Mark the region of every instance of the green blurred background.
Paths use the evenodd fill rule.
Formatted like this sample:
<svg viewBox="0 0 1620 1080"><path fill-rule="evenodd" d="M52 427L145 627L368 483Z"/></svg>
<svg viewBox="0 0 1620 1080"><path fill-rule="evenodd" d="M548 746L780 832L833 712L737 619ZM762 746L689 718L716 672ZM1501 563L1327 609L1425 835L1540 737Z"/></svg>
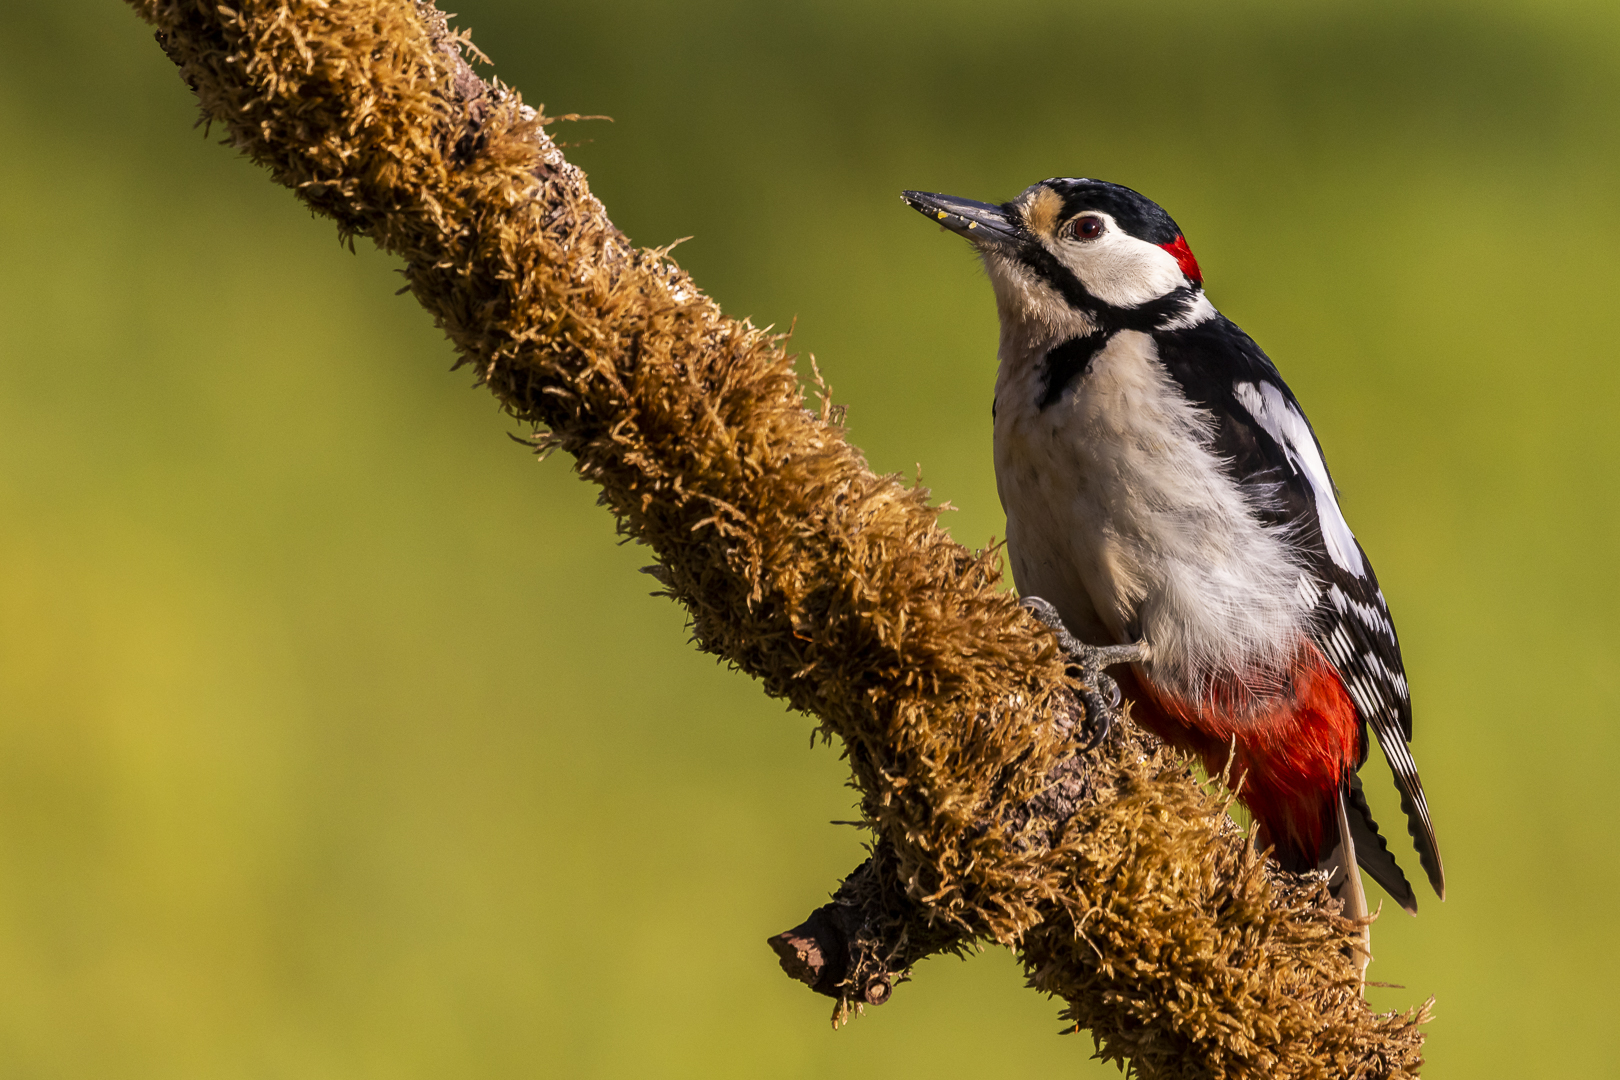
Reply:
<svg viewBox="0 0 1620 1080"><path fill-rule="evenodd" d="M836 749L806 747L809 724L688 646L681 610L659 598L565 459L534 464L410 298L387 257L339 249L333 229L192 125L195 106L144 26L116 0L12 0L0 21L0 1078L308 1078L1102 1075L1004 952L925 963L891 1003L834 1034L826 1002L781 976L762 940L808 913L862 855ZM462 0L453 5L506 80L551 110L613 115L560 130L622 228L646 245L694 236L677 255L731 313L786 327L819 361L876 468L924 474L960 540L978 547L1002 530L988 453L995 322L988 289L965 247L901 207L903 186L1002 200L1048 174L1090 174L1134 185L1171 209L1200 257L1214 300L1267 347L1307 406L1400 623L1417 704L1417 748L1447 856L1452 899L1377 924L1376 1005L1404 1008L1437 994L1429 1076L1620 1076L1616 749L1617 478L1620 10L1599 3L1069 3L573 4Z"/></svg>

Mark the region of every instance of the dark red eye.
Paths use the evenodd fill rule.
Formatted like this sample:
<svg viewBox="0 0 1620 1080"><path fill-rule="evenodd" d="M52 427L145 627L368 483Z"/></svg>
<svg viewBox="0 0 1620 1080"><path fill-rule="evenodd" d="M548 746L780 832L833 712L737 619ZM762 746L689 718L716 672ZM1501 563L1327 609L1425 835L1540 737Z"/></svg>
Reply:
<svg viewBox="0 0 1620 1080"><path fill-rule="evenodd" d="M1105 224L1101 218L1094 215L1084 215L1074 220L1069 230L1073 238L1081 240L1094 240L1102 234L1105 228Z"/></svg>

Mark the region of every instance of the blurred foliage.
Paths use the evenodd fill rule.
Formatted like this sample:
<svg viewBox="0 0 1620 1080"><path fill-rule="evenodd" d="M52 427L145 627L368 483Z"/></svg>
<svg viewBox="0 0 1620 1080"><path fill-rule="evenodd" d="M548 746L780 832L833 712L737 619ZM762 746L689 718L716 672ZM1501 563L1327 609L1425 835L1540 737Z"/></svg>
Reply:
<svg viewBox="0 0 1620 1080"><path fill-rule="evenodd" d="M762 938L798 921L861 856L836 751L805 748L808 725L686 645L681 612L660 599L563 458L535 466L435 332L375 253L348 254L282 190L189 127L194 105L141 24L108 0L58 0L0 8L0 778L0 1077L330 1077L1000 1075L1089 1070L1086 1039L1055 1038L1056 1006L1026 991L1006 954L928 962L891 1003L833 1035L824 1002L780 976ZM1416 697L1419 756L1446 853L1452 898L1411 920L1392 908L1375 929L1380 1008L1440 997L1429 1053L1432 1075L1602 1076L1614 1072L1620 812L1608 791L1617 748L1617 328L1620 12L1601 4L1079 3L762 5L607 2L548 12L515 0L463 0L457 9L503 78L552 111L613 115L562 130L616 219L639 243L668 244L730 312L785 327L817 358L876 467L925 474L959 539L978 547L1001 530L988 452L995 315L968 251L900 206L903 186L1000 200L1047 174L1088 174L1131 184L1164 203L1190 236L1217 304L1263 343L1308 407L1401 628Z"/></svg>

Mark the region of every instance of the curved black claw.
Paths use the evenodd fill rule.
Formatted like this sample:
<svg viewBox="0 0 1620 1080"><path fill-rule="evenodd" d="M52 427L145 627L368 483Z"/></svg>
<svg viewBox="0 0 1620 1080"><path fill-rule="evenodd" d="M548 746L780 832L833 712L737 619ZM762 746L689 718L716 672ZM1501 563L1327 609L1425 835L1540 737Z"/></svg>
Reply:
<svg viewBox="0 0 1620 1080"><path fill-rule="evenodd" d="M1148 658L1148 648L1143 642L1122 646L1092 646L1079 641L1068 631L1056 609L1051 603L1037 595L1021 598L1020 604L1054 632L1060 647L1069 658L1083 684L1077 693L1085 711L1086 740L1082 748L1083 752L1091 752L1108 737L1119 714L1122 696L1117 682L1105 673L1105 668L1119 664L1137 662Z"/></svg>

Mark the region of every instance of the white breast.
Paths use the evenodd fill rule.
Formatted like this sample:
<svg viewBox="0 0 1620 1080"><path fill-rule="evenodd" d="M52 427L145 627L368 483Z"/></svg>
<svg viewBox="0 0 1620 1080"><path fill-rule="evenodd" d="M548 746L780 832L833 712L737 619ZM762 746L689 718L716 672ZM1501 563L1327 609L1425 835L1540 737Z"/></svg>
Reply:
<svg viewBox="0 0 1620 1080"><path fill-rule="evenodd" d="M1214 679L1235 676L1262 698L1286 686L1284 675L1306 628L1310 610L1301 586L1302 567L1283 533L1256 520L1212 449L1213 419L1186 400L1161 364L1151 335L1124 330L1114 335L1062 398L1043 410L1036 406L1041 390L1041 359L1005 340L997 387L995 460L998 488L1008 519L1008 543L1014 578L1021 593L1051 600L1076 636L1097 643L1148 640L1155 655L1149 673L1158 686L1195 702L1205 697Z"/></svg>

